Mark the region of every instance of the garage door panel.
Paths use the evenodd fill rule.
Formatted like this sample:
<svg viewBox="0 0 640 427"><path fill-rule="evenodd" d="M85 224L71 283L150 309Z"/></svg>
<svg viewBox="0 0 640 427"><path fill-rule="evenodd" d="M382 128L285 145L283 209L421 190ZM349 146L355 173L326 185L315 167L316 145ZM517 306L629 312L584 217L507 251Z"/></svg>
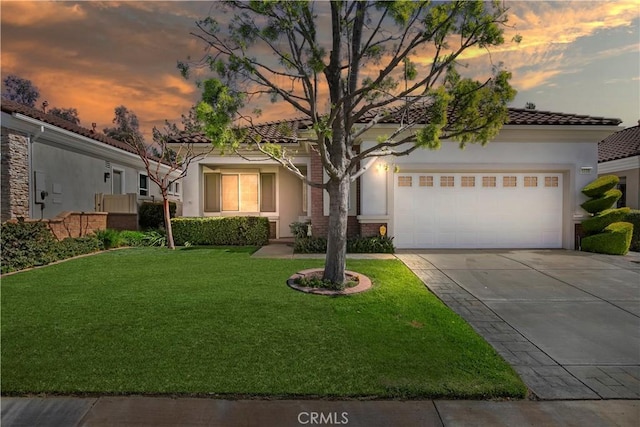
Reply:
<svg viewBox="0 0 640 427"><path fill-rule="evenodd" d="M396 246L400 248L557 248L562 246L562 175L551 173L438 173L422 173L418 174L397 174L405 177L402 181L405 186L399 186L397 177L394 191L394 232ZM554 186L545 186L545 177L555 177ZM493 177L485 182L482 177ZM509 187L513 182L515 176L515 187ZM425 176L431 177L428 182ZM412 186L405 185L410 181Z"/></svg>

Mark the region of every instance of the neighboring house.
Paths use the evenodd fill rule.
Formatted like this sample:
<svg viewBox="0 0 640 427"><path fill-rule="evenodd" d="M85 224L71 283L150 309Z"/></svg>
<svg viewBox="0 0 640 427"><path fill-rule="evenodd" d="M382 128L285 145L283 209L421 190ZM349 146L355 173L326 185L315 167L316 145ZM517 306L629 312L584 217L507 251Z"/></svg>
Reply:
<svg viewBox="0 0 640 427"><path fill-rule="evenodd" d="M64 212L87 212L104 211L126 213L137 212L137 203L144 201L161 200L159 189L147 177L143 163L133 149L123 142L109 138L104 135L12 101L1 100L1 152L2 156L1 187L1 218L3 222L15 218L50 219ZM181 190L179 183L171 197L179 203Z"/></svg>
<svg viewBox="0 0 640 427"><path fill-rule="evenodd" d="M509 120L497 137L486 146L470 145L462 151L455 142L444 142L439 151L417 150L408 156L381 158L352 185L348 234L377 235L381 225L385 225L397 248L575 248L575 226L587 215L579 206L585 199L580 190L597 176L598 141L619 129L620 120L616 119L522 109L510 109ZM311 220L313 236L326 236L329 210L328 194L323 190L310 187L275 163L247 149L241 155L211 155L191 166L183 182L183 216L257 215L268 217L272 225L272 237L291 237L289 226L292 222ZM278 143L295 155L294 164L313 181L323 180L323 168L312 144L301 141L304 136L311 136L310 121L298 119L264 124L256 128L263 140ZM389 134L402 119L400 110L391 112L363 138L362 148L370 147L379 135ZM207 147L210 143L202 134L180 138L177 142L193 142ZM421 114L418 108L410 114Z"/></svg>
<svg viewBox="0 0 640 427"><path fill-rule="evenodd" d="M598 175L617 175L620 179L619 188L623 194L622 198L618 202L618 207L626 206L635 209L640 209L640 121L639 125L622 130L611 135L599 142L598 147Z"/></svg>

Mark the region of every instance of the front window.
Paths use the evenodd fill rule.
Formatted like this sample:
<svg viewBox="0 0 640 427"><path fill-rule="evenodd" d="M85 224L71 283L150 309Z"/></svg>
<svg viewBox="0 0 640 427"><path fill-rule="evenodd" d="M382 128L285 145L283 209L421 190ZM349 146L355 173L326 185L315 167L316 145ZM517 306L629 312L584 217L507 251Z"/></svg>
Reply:
<svg viewBox="0 0 640 427"><path fill-rule="evenodd" d="M149 180L147 175L145 174L139 174L139 195L142 196L148 196L149 194Z"/></svg>
<svg viewBox="0 0 640 427"><path fill-rule="evenodd" d="M275 197L275 173L260 174L251 172L252 173L205 173L205 198L204 211L209 212L275 212L276 208Z"/></svg>

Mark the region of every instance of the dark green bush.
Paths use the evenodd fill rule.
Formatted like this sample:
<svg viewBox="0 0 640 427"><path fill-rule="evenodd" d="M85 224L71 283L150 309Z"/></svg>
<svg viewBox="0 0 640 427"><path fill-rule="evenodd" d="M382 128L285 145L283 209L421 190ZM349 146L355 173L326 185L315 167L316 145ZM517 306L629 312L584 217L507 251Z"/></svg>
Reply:
<svg viewBox="0 0 640 427"><path fill-rule="evenodd" d="M139 217L139 225L143 230L164 228L164 218L163 203L155 203L145 202L140 205L138 213ZM170 219L175 217L177 205L173 202L169 202Z"/></svg>
<svg viewBox="0 0 640 427"><path fill-rule="evenodd" d="M327 249L327 239L322 237L304 237L300 238L296 238L294 242L294 253L325 253Z"/></svg>
<svg viewBox="0 0 640 427"><path fill-rule="evenodd" d="M2 224L0 242L2 249L0 256L1 272L5 273L48 264L55 261L83 254L94 252L102 249L100 241L92 236L88 236L76 238L68 238L58 242L45 222L9 222Z"/></svg>
<svg viewBox="0 0 640 427"><path fill-rule="evenodd" d="M267 217L226 217L192 218L183 217L172 219L172 226L175 245L184 245L188 243L192 245L223 245L240 246L249 245L260 246L268 243L269 235L269 222Z"/></svg>
<svg viewBox="0 0 640 427"><path fill-rule="evenodd" d="M619 177L612 175L606 175L597 178L582 189L582 193L591 198L597 198L603 195L608 191L614 188L618 185L619 181Z"/></svg>
<svg viewBox="0 0 640 427"><path fill-rule="evenodd" d="M2 273L19 270L33 266L44 265L57 260L56 250L58 242L45 222L21 222L16 223L10 222L2 224L0 241L1 249L1 269Z"/></svg>
<svg viewBox="0 0 640 427"><path fill-rule="evenodd" d="M633 230L630 248L631 251L640 252L640 210L631 210L627 215L623 221L633 224Z"/></svg>
<svg viewBox="0 0 640 427"><path fill-rule="evenodd" d="M604 193L601 197L594 199L589 200L581 204L581 207L586 211L592 214L596 214L600 212L611 208L622 195L621 191L617 189L610 189Z"/></svg>
<svg viewBox="0 0 640 427"><path fill-rule="evenodd" d="M582 250L585 251L605 254L620 255L625 255L629 249L633 232L633 224L625 222L616 222L606 227L602 233L583 238L581 242Z"/></svg>
<svg viewBox="0 0 640 427"><path fill-rule="evenodd" d="M347 240L347 253L394 253L395 249L393 243L393 239L386 236L374 236L370 237L355 237ZM294 253L325 253L327 249L327 239L320 237L304 237L302 238L296 238L294 244Z"/></svg>
<svg viewBox="0 0 640 427"><path fill-rule="evenodd" d="M290 224L289 226L294 238L306 238L307 236L308 228L310 224L309 220L306 222L295 222Z"/></svg>
<svg viewBox="0 0 640 427"><path fill-rule="evenodd" d="M617 222L624 221L626 217L630 212L630 208L621 208L617 209L608 209L601 212L591 218L582 221L582 225L585 232L590 233L596 233L601 231L610 224Z"/></svg>
<svg viewBox="0 0 640 427"><path fill-rule="evenodd" d="M66 238L58 243L57 254L58 259L64 259L76 256L95 252L104 249L102 242L94 236L82 236L84 237L70 238Z"/></svg>

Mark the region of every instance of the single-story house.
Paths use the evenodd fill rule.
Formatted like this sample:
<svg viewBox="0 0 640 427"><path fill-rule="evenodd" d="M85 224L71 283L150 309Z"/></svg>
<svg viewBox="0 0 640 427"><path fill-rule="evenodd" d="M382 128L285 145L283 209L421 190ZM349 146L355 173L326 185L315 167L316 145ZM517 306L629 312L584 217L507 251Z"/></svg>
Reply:
<svg viewBox="0 0 640 427"><path fill-rule="evenodd" d="M579 206L585 199L580 190L597 176L598 142L619 129L620 119L511 108L508 121L497 136L487 146L471 145L461 151L455 142L444 142L439 151L416 150L410 156L381 158L352 184L348 228L349 235L376 235L383 224L398 248L575 248L576 225L587 215ZM289 226L292 222L311 221L313 235L326 236L329 210L328 194L323 190L310 187L277 164L254 151L246 150L241 156L213 154L191 165L183 182L183 216L257 215L268 217L272 226L272 238L291 237ZM261 124L257 130L265 141L281 144L294 158L293 163L314 182L325 178L320 160L311 144L299 138L312 133L309 119L295 119ZM365 149L376 143L376 137L396 129L402 118L399 110L387 115L362 138L361 146ZM191 135L176 139L176 143L189 142L206 147L211 143L202 135Z"/></svg>
<svg viewBox="0 0 640 427"><path fill-rule="evenodd" d="M619 131L611 135L599 142L598 147L598 175L617 175L620 179L619 188L623 194L622 198L618 202L618 207L629 207L633 209L640 209L640 121L639 125L627 128Z"/></svg>
<svg viewBox="0 0 640 427"><path fill-rule="evenodd" d="M133 149L124 143L105 136L94 129L88 129L30 107L8 100L1 100L1 221L18 218L33 219L51 219L65 212L91 212L136 213L138 202L162 200L158 187L147 176L143 163ZM179 181L171 194L173 200L180 202L182 189ZM163 170L168 171L167 165L160 165Z"/></svg>

